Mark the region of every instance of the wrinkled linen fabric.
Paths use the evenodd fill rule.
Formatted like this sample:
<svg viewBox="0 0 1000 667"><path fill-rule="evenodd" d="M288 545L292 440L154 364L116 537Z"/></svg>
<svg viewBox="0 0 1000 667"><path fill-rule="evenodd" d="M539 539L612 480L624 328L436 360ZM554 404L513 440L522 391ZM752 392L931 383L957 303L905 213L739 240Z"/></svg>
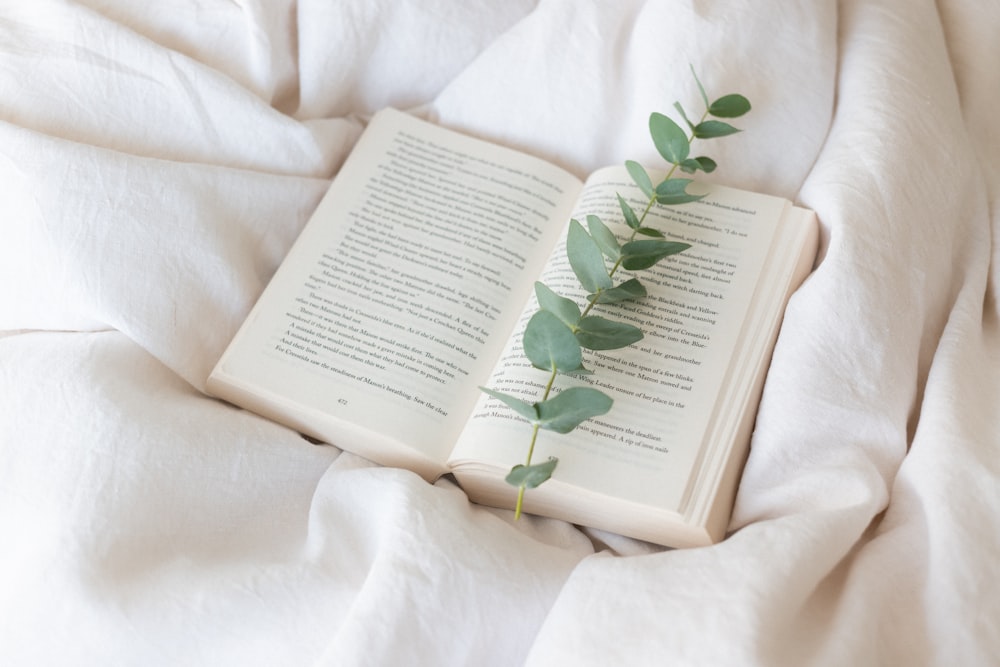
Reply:
<svg viewBox="0 0 1000 667"><path fill-rule="evenodd" d="M996 128L999 5L965 1L640 2L275 1L143 3L132 0L0 2L0 626L2 664L287 665L434 664L989 665L1000 651L1000 344L996 298L1000 133ZM700 104L692 68L712 95L741 91L754 105L739 134L704 148L720 165L712 181L783 196L816 210L823 228L817 268L790 302L769 373L728 539L710 548L670 550L560 522L474 506L448 478L429 485L410 472L383 468L204 395L205 378L325 191L371 114L386 105L550 160L578 174L628 159L657 164L645 127L649 112Z"/></svg>

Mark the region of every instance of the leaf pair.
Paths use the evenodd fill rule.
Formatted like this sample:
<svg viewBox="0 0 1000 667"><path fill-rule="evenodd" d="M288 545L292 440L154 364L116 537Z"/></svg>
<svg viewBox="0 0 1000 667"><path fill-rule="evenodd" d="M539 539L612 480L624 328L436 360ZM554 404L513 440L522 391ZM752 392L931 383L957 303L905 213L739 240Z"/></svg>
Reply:
<svg viewBox="0 0 1000 667"><path fill-rule="evenodd" d="M714 118L737 118L743 116L751 110L751 105L747 98L739 94L727 94L710 103L703 86L692 68L692 73L698 86L699 92L706 110L705 114ZM740 131L728 123L716 120L704 120L696 124L691 122L688 118L679 102L675 102L674 107L681 116L692 133L693 137L703 139L716 138L730 135Z"/></svg>
<svg viewBox="0 0 1000 667"><path fill-rule="evenodd" d="M717 166L714 160L705 156L690 157L690 140L685 131L669 117L658 112L652 112L649 121L650 133L657 151L667 162L678 166L687 173L693 173L700 170L710 174ZM720 137L739 132L737 128L721 121L707 120L695 125L688 120L680 104L676 102L675 106L689 127L693 138L703 139Z"/></svg>
<svg viewBox="0 0 1000 667"><path fill-rule="evenodd" d="M679 166L684 172L692 174L699 170L710 173L717 167L715 161L707 157L690 157L690 143L692 139L707 139L727 136L739 132L739 129L726 122L714 119L721 118L738 118L751 110L750 102L744 96L737 94L729 94L710 102L703 86L692 68L697 85L706 110L704 115L714 117L695 123L689 119L680 103L676 102L674 106L691 133L691 137L675 122L666 115L656 112L652 113L649 120L650 135L657 150L668 163ZM633 178L642 189L644 184L633 174ZM652 193L647 192L647 196L652 197Z"/></svg>
<svg viewBox="0 0 1000 667"><path fill-rule="evenodd" d="M691 183L693 179L683 178L667 178L654 187L648 174L642 165L634 161L629 160L624 164L633 180L639 187L646 197L662 205L677 205L701 200L705 196L686 192L687 185ZM623 198L619 195L619 203L627 224L638 232L645 235L662 235L654 230L640 226L639 218ZM686 159L679 163L683 171L688 171L686 165L695 164L704 171L709 172L715 169L715 163L710 158L704 157ZM668 118L669 123L674 123Z"/></svg>
<svg viewBox="0 0 1000 667"><path fill-rule="evenodd" d="M646 295L646 289L636 280L630 280L616 287L604 261L605 257L617 263L623 257L623 250L613 232L596 215L589 215L587 219L590 230L589 234L577 220L571 220L567 241L567 254L570 264L580 283L590 294L588 298L593 303L617 303ZM637 327L596 316L583 317L575 303L557 295L541 283L536 283L536 294L543 309L556 315L568 328L582 347L594 350L606 350L623 348L642 339L643 334Z"/></svg>
<svg viewBox="0 0 1000 667"><path fill-rule="evenodd" d="M532 317L525 332L524 343L525 353L535 366L547 370L551 368L536 363L536 358L544 364L552 358L564 360L567 366L576 360L574 355L571 360L568 349L557 355L556 350L544 349L543 345L557 345L595 350L611 350L626 347L642 339L643 335L640 329L630 324L614 321L598 316L583 316L579 306L571 300L558 295L541 282L536 282L535 290L541 310ZM596 303L613 303L645 296L646 289L634 279L590 296ZM573 373L587 372L584 368L567 370L562 367L556 367L557 371ZM528 330L534 330L529 338ZM560 327L566 331L559 331Z"/></svg>
<svg viewBox="0 0 1000 667"><path fill-rule="evenodd" d="M628 253L622 245L618 243L618 239L615 235L601 219L595 215L587 215L587 227L590 231L590 235L603 255L613 262L617 263L628 258ZM642 296L646 296L646 289L640 285L638 280L632 279L616 287L610 288L601 293L598 303L612 303ZM651 227L643 227L638 216L623 196L618 195L618 202L627 223L639 235L663 239L663 233ZM619 296L611 297L607 292L616 292ZM591 301L594 301L595 294L591 294Z"/></svg>
<svg viewBox="0 0 1000 667"><path fill-rule="evenodd" d="M527 325L522 341L525 354L534 367L551 372L576 375L585 375L591 372L583 366L582 349L599 350L611 350L626 347L642 339L643 335L640 329L632 325L607 319L599 316L582 316L578 306L568 299L558 296L542 283L536 283L536 289L542 309L534 314Z"/></svg>
<svg viewBox="0 0 1000 667"><path fill-rule="evenodd" d="M591 215L587 217L592 243L605 256L614 261L619 261L626 270L638 270L649 268L668 256L682 252L691 247L688 243L666 241L660 232L654 229L642 227L633 209L619 194L618 200L628 225L641 234L661 238L633 241L620 246L615 236L597 216ZM612 303L635 299L646 295L646 290L637 279L631 279L618 286L599 291L591 289L590 301L598 303ZM682 189L691 179L670 179L660 184L655 190L688 201L699 199L704 195L689 195ZM587 261L595 263L588 271L605 270L603 261L591 248L587 254ZM581 247L587 244L582 226L574 220L571 224L576 223L577 246ZM671 188L662 187L680 182L679 193L670 193ZM635 163L631 163L644 175L643 167ZM574 325L567 321L569 327Z"/></svg>
<svg viewBox="0 0 1000 667"><path fill-rule="evenodd" d="M517 397L483 387L479 387L483 392L503 402L537 428L564 434L569 432L588 419L605 414L609 411L613 403L612 399L599 390L586 387L567 388L552 398L534 403L529 403ZM543 463L514 466L504 480L509 484L521 488L535 488L550 478L559 460L554 457ZM518 498L517 514L520 515L521 497Z"/></svg>
<svg viewBox="0 0 1000 667"><path fill-rule="evenodd" d="M481 387L482 391L504 403L533 425L541 429L548 430L563 434L570 432L587 419L605 414L609 411L613 403L612 399L601 391L588 387L573 387L564 390L552 398L534 403L530 403L511 395Z"/></svg>

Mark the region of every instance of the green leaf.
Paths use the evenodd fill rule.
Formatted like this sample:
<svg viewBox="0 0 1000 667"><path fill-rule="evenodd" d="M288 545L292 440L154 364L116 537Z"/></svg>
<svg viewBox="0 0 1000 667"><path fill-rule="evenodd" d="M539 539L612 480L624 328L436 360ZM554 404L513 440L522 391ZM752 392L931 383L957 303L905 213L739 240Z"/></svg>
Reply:
<svg viewBox="0 0 1000 667"><path fill-rule="evenodd" d="M590 300L600 304L615 303L641 298L647 295L646 289L637 279L633 278L615 287L590 296Z"/></svg>
<svg viewBox="0 0 1000 667"><path fill-rule="evenodd" d="M751 110L750 102L744 96L737 94L731 94L722 97L713 102L708 108L708 113L713 116L724 118L733 118L741 116L745 114Z"/></svg>
<svg viewBox="0 0 1000 667"><path fill-rule="evenodd" d="M539 310L530 319L523 335L523 347L526 355L533 366L542 370L569 373L582 369L582 353L580 345L573 333L557 316L546 310Z"/></svg>
<svg viewBox="0 0 1000 667"><path fill-rule="evenodd" d="M646 227L642 227L636 230L638 234L649 237L664 238L664 234L658 230L652 228Z"/></svg>
<svg viewBox="0 0 1000 667"><path fill-rule="evenodd" d="M540 428L564 434L571 431L584 421L593 417L605 414L609 411L613 403L611 398L599 390L587 387L572 387L564 390L552 398L536 404L538 409L539 417L538 424Z"/></svg>
<svg viewBox="0 0 1000 667"><path fill-rule="evenodd" d="M582 347L593 350L611 350L626 347L642 339L643 335L641 330L630 324L610 320L597 316L588 316L580 320L576 333L576 337Z"/></svg>
<svg viewBox="0 0 1000 667"><path fill-rule="evenodd" d="M688 118L680 102L675 102L674 107L682 118L687 126L693 130L694 125Z"/></svg>
<svg viewBox="0 0 1000 667"><path fill-rule="evenodd" d="M620 245L614 234L603 222L597 215L587 215L587 223L590 234L601 251L610 261L617 261L620 256Z"/></svg>
<svg viewBox="0 0 1000 667"><path fill-rule="evenodd" d="M551 457L545 462L528 466L522 465L517 465L512 468L504 480L509 484L516 487L535 488L550 478L555 470L558 461L555 457Z"/></svg>
<svg viewBox="0 0 1000 667"><path fill-rule="evenodd" d="M581 311L578 305L573 301L567 298L560 296L541 282L535 282L535 293L541 308L555 315L568 327L574 328L579 320L581 315Z"/></svg>
<svg viewBox="0 0 1000 667"><path fill-rule="evenodd" d="M700 156L695 158L699 163L703 172L707 173L711 173L717 168L717 163L712 159L706 156Z"/></svg>
<svg viewBox="0 0 1000 667"><path fill-rule="evenodd" d="M700 165L694 158L689 158L684 161L678 165L683 172L691 174L695 173L698 169Z"/></svg>
<svg viewBox="0 0 1000 667"><path fill-rule="evenodd" d="M665 257L682 252L691 247L689 243L676 242L661 240L640 240L625 244L622 249L624 258L622 265L626 270L639 270L649 268Z"/></svg>
<svg viewBox="0 0 1000 667"><path fill-rule="evenodd" d="M529 403L511 395L495 391L485 387L480 386L479 389L488 395L498 399L510 407L516 412L527 420L532 423L536 423L539 417L536 404Z"/></svg>
<svg viewBox="0 0 1000 667"><path fill-rule="evenodd" d="M635 212L623 197L619 194L617 196L619 204L626 222L631 229L636 229L640 226L640 222ZM653 193L652 186L647 196L652 197Z"/></svg>
<svg viewBox="0 0 1000 667"><path fill-rule="evenodd" d="M710 107L709 101L706 92L695 71L693 65L689 65L693 76L697 84L703 102L706 109Z"/></svg>
<svg viewBox="0 0 1000 667"><path fill-rule="evenodd" d="M665 160L672 164L678 164L682 162L688 157L690 146L687 136L683 129L668 117L657 112L653 112L650 117L649 122L650 133L656 149Z"/></svg>
<svg viewBox="0 0 1000 667"><path fill-rule="evenodd" d="M629 160L625 162L626 169L636 184L645 195L651 198L653 194L653 186L650 178L642 165L634 161Z"/></svg>
<svg viewBox="0 0 1000 667"><path fill-rule="evenodd" d="M694 134L696 138L703 139L716 138L726 136L740 132L740 130L725 122L712 120L707 120L697 125L694 129Z"/></svg>
<svg viewBox="0 0 1000 667"><path fill-rule="evenodd" d="M567 240L567 254L570 265L584 289L590 292L595 292L612 286L612 280L605 265L603 255L597 244L577 220L573 219L570 224Z"/></svg>
<svg viewBox="0 0 1000 667"><path fill-rule="evenodd" d="M692 181L692 179L678 178L672 178L659 183L656 188L657 203L664 205L676 205L701 200L705 195L700 195L690 194L686 192L686 188Z"/></svg>
<svg viewBox="0 0 1000 667"><path fill-rule="evenodd" d="M694 173L699 169L707 173L714 171L717 165L713 159L704 156L694 158L689 158L679 165L682 170L687 173Z"/></svg>

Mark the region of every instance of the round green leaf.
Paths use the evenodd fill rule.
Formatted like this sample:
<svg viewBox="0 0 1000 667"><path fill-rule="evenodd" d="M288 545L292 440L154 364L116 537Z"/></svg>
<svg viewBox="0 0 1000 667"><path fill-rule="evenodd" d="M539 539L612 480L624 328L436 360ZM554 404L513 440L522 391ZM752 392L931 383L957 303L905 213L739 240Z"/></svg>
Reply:
<svg viewBox="0 0 1000 667"><path fill-rule="evenodd" d="M750 103L746 97L738 94L731 94L722 97L713 102L708 109L709 114L716 117L727 118L733 118L741 116L750 111L751 107Z"/></svg>
<svg viewBox="0 0 1000 667"><path fill-rule="evenodd" d="M567 298L560 296L541 282L535 282L535 293L541 308L556 315L567 327L574 328L579 320L581 315L581 311L578 305L573 301Z"/></svg>
<svg viewBox="0 0 1000 667"><path fill-rule="evenodd" d="M717 163L712 159L708 157L704 156L700 156L692 159L698 163L699 168L706 173L710 173L714 171L717 167Z"/></svg>
<svg viewBox="0 0 1000 667"><path fill-rule="evenodd" d="M581 319L575 335L581 346L593 350L611 350L626 347L642 339L643 335L642 331L636 327L626 323L614 321L598 316L589 316Z"/></svg>
<svg viewBox="0 0 1000 667"><path fill-rule="evenodd" d="M642 165L634 161L629 160L625 162L626 168L633 180L643 193L648 197L652 197L653 191L653 186L650 177Z"/></svg>
<svg viewBox="0 0 1000 667"><path fill-rule="evenodd" d="M612 286L612 280L605 265L603 254L597 244L577 220L573 219L570 223L567 240L567 255L570 265L584 289L590 292L595 292Z"/></svg>
<svg viewBox="0 0 1000 667"><path fill-rule="evenodd" d="M700 123L694 128L694 136L700 139L718 138L740 132L740 130L725 122L712 120L708 120Z"/></svg>
<svg viewBox="0 0 1000 667"><path fill-rule="evenodd" d="M587 224L591 236L601 251L603 255L613 262L618 260L620 256L620 245L615 235L603 222L597 215L587 215Z"/></svg>
<svg viewBox="0 0 1000 667"><path fill-rule="evenodd" d="M698 195L687 193L686 188L692 181L692 179L680 178L671 178L659 183L656 188L657 203L664 205L676 205L693 202L701 199L706 195Z"/></svg>
<svg viewBox="0 0 1000 667"><path fill-rule="evenodd" d="M657 229L645 227L642 227L635 231L639 234L645 236L659 238L664 238L664 234Z"/></svg>
<svg viewBox="0 0 1000 667"><path fill-rule="evenodd" d="M685 123L689 128L693 129L694 125L689 119L682 106L680 102L678 101L674 103L674 107Z"/></svg>
<svg viewBox="0 0 1000 667"><path fill-rule="evenodd" d="M559 459L551 457L545 462L526 466L524 465L517 465L512 468L504 480L514 487L534 488L551 478Z"/></svg>
<svg viewBox="0 0 1000 667"><path fill-rule="evenodd" d="M565 373L577 371L582 368L582 353L580 345L572 332L557 316L546 310L539 310L530 319L523 335L523 346L525 354L534 367L548 371L554 370Z"/></svg>
<svg viewBox="0 0 1000 667"><path fill-rule="evenodd" d="M498 399L508 406L531 423L536 423L538 419L538 412L535 404L529 403L517 397L492 390L485 387L479 387L479 389L488 395Z"/></svg>
<svg viewBox="0 0 1000 667"><path fill-rule="evenodd" d="M647 289L640 283L638 279L632 278L615 287L590 296L592 301L602 304L619 302L638 299L647 295Z"/></svg>
<svg viewBox="0 0 1000 667"><path fill-rule="evenodd" d="M539 412L539 419L538 424L540 428L560 433L567 433L571 431L584 421L593 417L605 414L609 411L613 403L611 398L599 390L587 387L572 387L564 390L554 397L536 404Z"/></svg>
<svg viewBox="0 0 1000 667"><path fill-rule="evenodd" d="M649 122L650 133L656 149L665 160L672 164L678 164L682 162L689 156L690 145L685 131L670 118L658 112L653 112L650 117Z"/></svg>
<svg viewBox="0 0 1000 667"><path fill-rule="evenodd" d="M714 171L717 165L713 159L704 156L694 158L689 158L680 164L680 168L687 173L694 173L699 170L701 170L708 174Z"/></svg>
<svg viewBox="0 0 1000 667"><path fill-rule="evenodd" d="M687 243L677 242L655 239L633 241L623 246L623 258L622 266L628 270L639 270L651 267L665 257L682 252L692 246Z"/></svg>
<svg viewBox="0 0 1000 667"><path fill-rule="evenodd" d="M636 213L624 198L618 193L617 198L625 220L628 226L632 229L638 229L641 223ZM650 191L646 193L648 197L653 197L654 192L650 184Z"/></svg>
<svg viewBox="0 0 1000 667"><path fill-rule="evenodd" d="M692 158L689 158L679 164L679 166L683 172L687 173L692 174L696 172L700 166L696 159Z"/></svg>

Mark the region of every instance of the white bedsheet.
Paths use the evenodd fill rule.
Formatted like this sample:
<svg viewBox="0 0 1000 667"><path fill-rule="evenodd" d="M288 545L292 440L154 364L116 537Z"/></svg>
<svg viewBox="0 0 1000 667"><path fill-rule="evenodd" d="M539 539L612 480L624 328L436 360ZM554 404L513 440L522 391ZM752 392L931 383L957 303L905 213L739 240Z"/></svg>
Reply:
<svg viewBox="0 0 1000 667"><path fill-rule="evenodd" d="M12 665L310 665L413 664L988 665L1000 655L1000 351L995 233L1000 176L998 3L965 1L639 2L384 0L101 1L0 1L0 357L0 663ZM450 481L429 485L410 473L374 465L204 396L204 379L335 173L370 113L391 104L454 128L547 157L578 173L626 159L654 162L645 127L649 112L698 104L689 62L713 95L741 91L755 104L742 133L705 149L721 163L712 180L789 197L818 211L824 229L819 267L792 300L774 357L728 540L711 548L671 551L565 524L472 506Z"/></svg>

